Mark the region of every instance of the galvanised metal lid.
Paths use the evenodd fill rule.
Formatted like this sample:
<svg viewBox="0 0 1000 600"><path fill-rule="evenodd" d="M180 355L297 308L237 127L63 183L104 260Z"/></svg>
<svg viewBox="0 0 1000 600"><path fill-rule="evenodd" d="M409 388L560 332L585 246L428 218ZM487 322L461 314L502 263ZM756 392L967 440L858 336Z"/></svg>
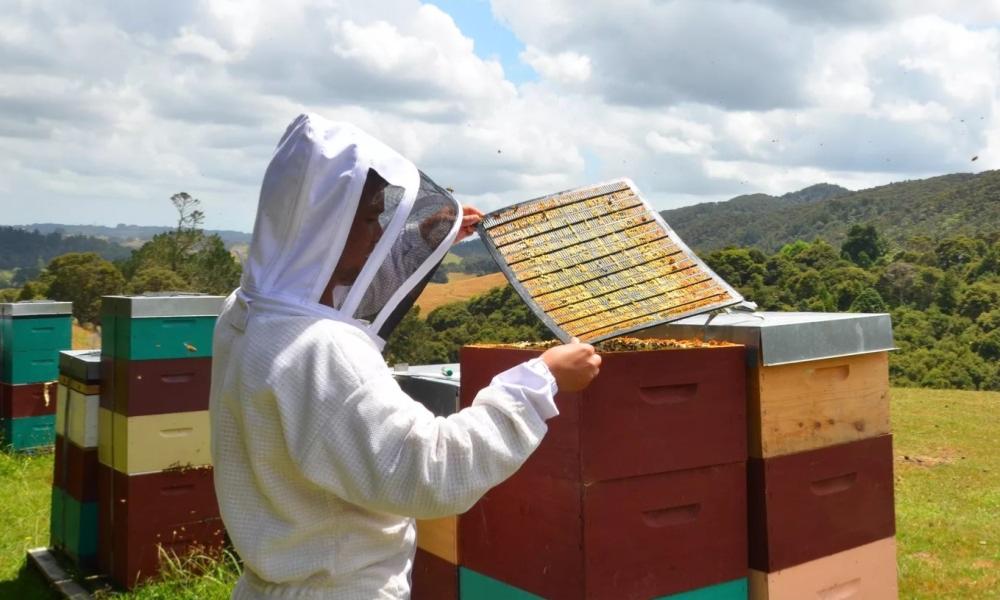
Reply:
<svg viewBox="0 0 1000 600"><path fill-rule="evenodd" d="M173 317L206 316L217 317L221 311L225 297L203 294L175 292L177 293L163 292L165 293L151 293L138 296L103 296L101 314L134 318Z"/></svg>
<svg viewBox="0 0 1000 600"><path fill-rule="evenodd" d="M76 350L60 351L59 356L59 372L74 380L87 383L100 381L100 371L101 349L94 350Z"/></svg>
<svg viewBox="0 0 1000 600"><path fill-rule="evenodd" d="M0 303L0 316L7 317L48 316L55 316L70 315L72 312L72 302L45 300L31 300L9 303Z"/></svg>
<svg viewBox="0 0 1000 600"><path fill-rule="evenodd" d="M458 387L460 383L460 364L456 363L449 363L447 364L406 366L400 365L395 366L392 371L394 376L398 379L405 379L407 378L425 380L441 383L445 385L451 385Z"/></svg>
<svg viewBox="0 0 1000 600"><path fill-rule="evenodd" d="M771 312L732 312L713 315L699 315L636 333L635 337L657 337L710 339L730 341L747 346L750 363L768 366L885 351L895 349L891 322L889 314L846 313Z"/></svg>

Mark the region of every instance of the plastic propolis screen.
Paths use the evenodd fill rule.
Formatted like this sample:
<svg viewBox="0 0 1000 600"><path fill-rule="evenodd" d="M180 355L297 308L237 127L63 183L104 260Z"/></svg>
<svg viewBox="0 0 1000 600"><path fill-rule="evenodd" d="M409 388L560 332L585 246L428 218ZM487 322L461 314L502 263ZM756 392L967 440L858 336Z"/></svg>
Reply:
<svg viewBox="0 0 1000 600"><path fill-rule="evenodd" d="M743 298L699 259L644 200L629 180L618 181L566 191L528 201L490 213L479 225L480 235L512 285L547 326L564 342L575 336L584 341L598 341L648 327L739 303Z"/></svg>

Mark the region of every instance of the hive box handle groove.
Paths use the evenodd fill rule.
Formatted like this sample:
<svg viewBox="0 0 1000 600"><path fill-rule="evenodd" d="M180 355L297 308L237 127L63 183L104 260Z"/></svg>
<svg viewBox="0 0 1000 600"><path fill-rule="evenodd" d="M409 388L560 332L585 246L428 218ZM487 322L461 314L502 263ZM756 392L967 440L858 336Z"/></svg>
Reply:
<svg viewBox="0 0 1000 600"><path fill-rule="evenodd" d="M812 373L812 378L815 382L822 383L842 382L848 378L850 374L850 364L843 364L841 365L831 366L814 369Z"/></svg>
<svg viewBox="0 0 1000 600"><path fill-rule="evenodd" d="M658 385L640 387L639 394L643 402L652 405L673 405L685 402L695 397L697 392L698 383L690 383L688 384Z"/></svg>
<svg viewBox="0 0 1000 600"><path fill-rule="evenodd" d="M669 526L675 526L695 520L700 512L701 507L700 503L691 504L663 509L644 511L642 517L647 526L658 528Z"/></svg>
<svg viewBox="0 0 1000 600"><path fill-rule="evenodd" d="M180 485L168 486L161 488L162 495L178 495L183 494L188 492L194 488L194 484L186 484Z"/></svg>
<svg viewBox="0 0 1000 600"><path fill-rule="evenodd" d="M181 373L175 374L165 375L161 376L161 381L167 384L171 384L186 383L191 381L194 377L194 373Z"/></svg>
<svg viewBox="0 0 1000 600"><path fill-rule="evenodd" d="M853 486L856 481L858 476L857 472L850 473L829 478L814 481L810 485L810 489L812 493L819 496L828 495L844 491Z"/></svg>
<svg viewBox="0 0 1000 600"><path fill-rule="evenodd" d="M193 427L186 427L184 428L180 428L164 429L159 432L162 437L182 437L188 435L193 431Z"/></svg>
<svg viewBox="0 0 1000 600"><path fill-rule="evenodd" d="M856 598L860 598L860 577L852 580L832 586L817 592L817 596L819 600L847 600Z"/></svg>

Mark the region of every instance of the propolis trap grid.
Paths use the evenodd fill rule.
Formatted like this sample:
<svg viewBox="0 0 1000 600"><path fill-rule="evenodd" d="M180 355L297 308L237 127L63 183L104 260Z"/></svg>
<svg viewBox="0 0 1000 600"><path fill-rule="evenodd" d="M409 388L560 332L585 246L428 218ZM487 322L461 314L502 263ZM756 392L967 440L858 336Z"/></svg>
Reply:
<svg viewBox="0 0 1000 600"><path fill-rule="evenodd" d="M709 269L686 245L641 196L631 180L621 180L569 190L523 202L486 215L477 230L504 274L536 315L565 343L575 336L583 341L595 342L735 304L744 300L734 289Z"/></svg>

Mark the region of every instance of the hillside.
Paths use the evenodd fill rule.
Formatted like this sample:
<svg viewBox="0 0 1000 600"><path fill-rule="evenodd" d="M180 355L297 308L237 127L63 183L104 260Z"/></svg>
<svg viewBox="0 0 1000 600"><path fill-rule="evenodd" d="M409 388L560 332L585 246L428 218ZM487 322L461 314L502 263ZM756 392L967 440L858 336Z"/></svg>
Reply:
<svg viewBox="0 0 1000 600"><path fill-rule="evenodd" d="M494 288L506 285L507 281L502 273L494 273L476 277L461 273L450 273L448 283L429 283L416 301L416 305L420 307L421 314L425 316L437 307L453 302L464 301L484 293Z"/></svg>
<svg viewBox="0 0 1000 600"><path fill-rule="evenodd" d="M58 232L45 233L25 230L17 227L0 227L0 269L9 270L20 268L34 268L43 265L55 257L69 252L95 252L109 260L116 260L126 258L130 255L130 250L115 242L82 235L68 235Z"/></svg>
<svg viewBox="0 0 1000 600"><path fill-rule="evenodd" d="M80 235L101 238L121 243L130 242L144 242L149 240L157 234L169 231L173 231L174 227L160 226L146 226L119 224L114 227L91 225L71 225L48 223L37 223L17 227L31 231L37 231L44 234L55 232L60 232L66 235ZM237 244L249 244L251 233L229 230L204 230L207 235L218 234L228 248Z"/></svg>
<svg viewBox="0 0 1000 600"><path fill-rule="evenodd" d="M1000 171L989 171L977 174L953 174L921 180L906 181L854 192L833 185L821 184L778 197L760 194L737 197L725 202L700 204L661 212L664 218L688 244L701 253L729 246L752 246L769 253L797 239L809 241L820 238L838 247L852 224L873 224L890 243L922 235L935 239L963 234L991 233L1000 230Z"/></svg>

